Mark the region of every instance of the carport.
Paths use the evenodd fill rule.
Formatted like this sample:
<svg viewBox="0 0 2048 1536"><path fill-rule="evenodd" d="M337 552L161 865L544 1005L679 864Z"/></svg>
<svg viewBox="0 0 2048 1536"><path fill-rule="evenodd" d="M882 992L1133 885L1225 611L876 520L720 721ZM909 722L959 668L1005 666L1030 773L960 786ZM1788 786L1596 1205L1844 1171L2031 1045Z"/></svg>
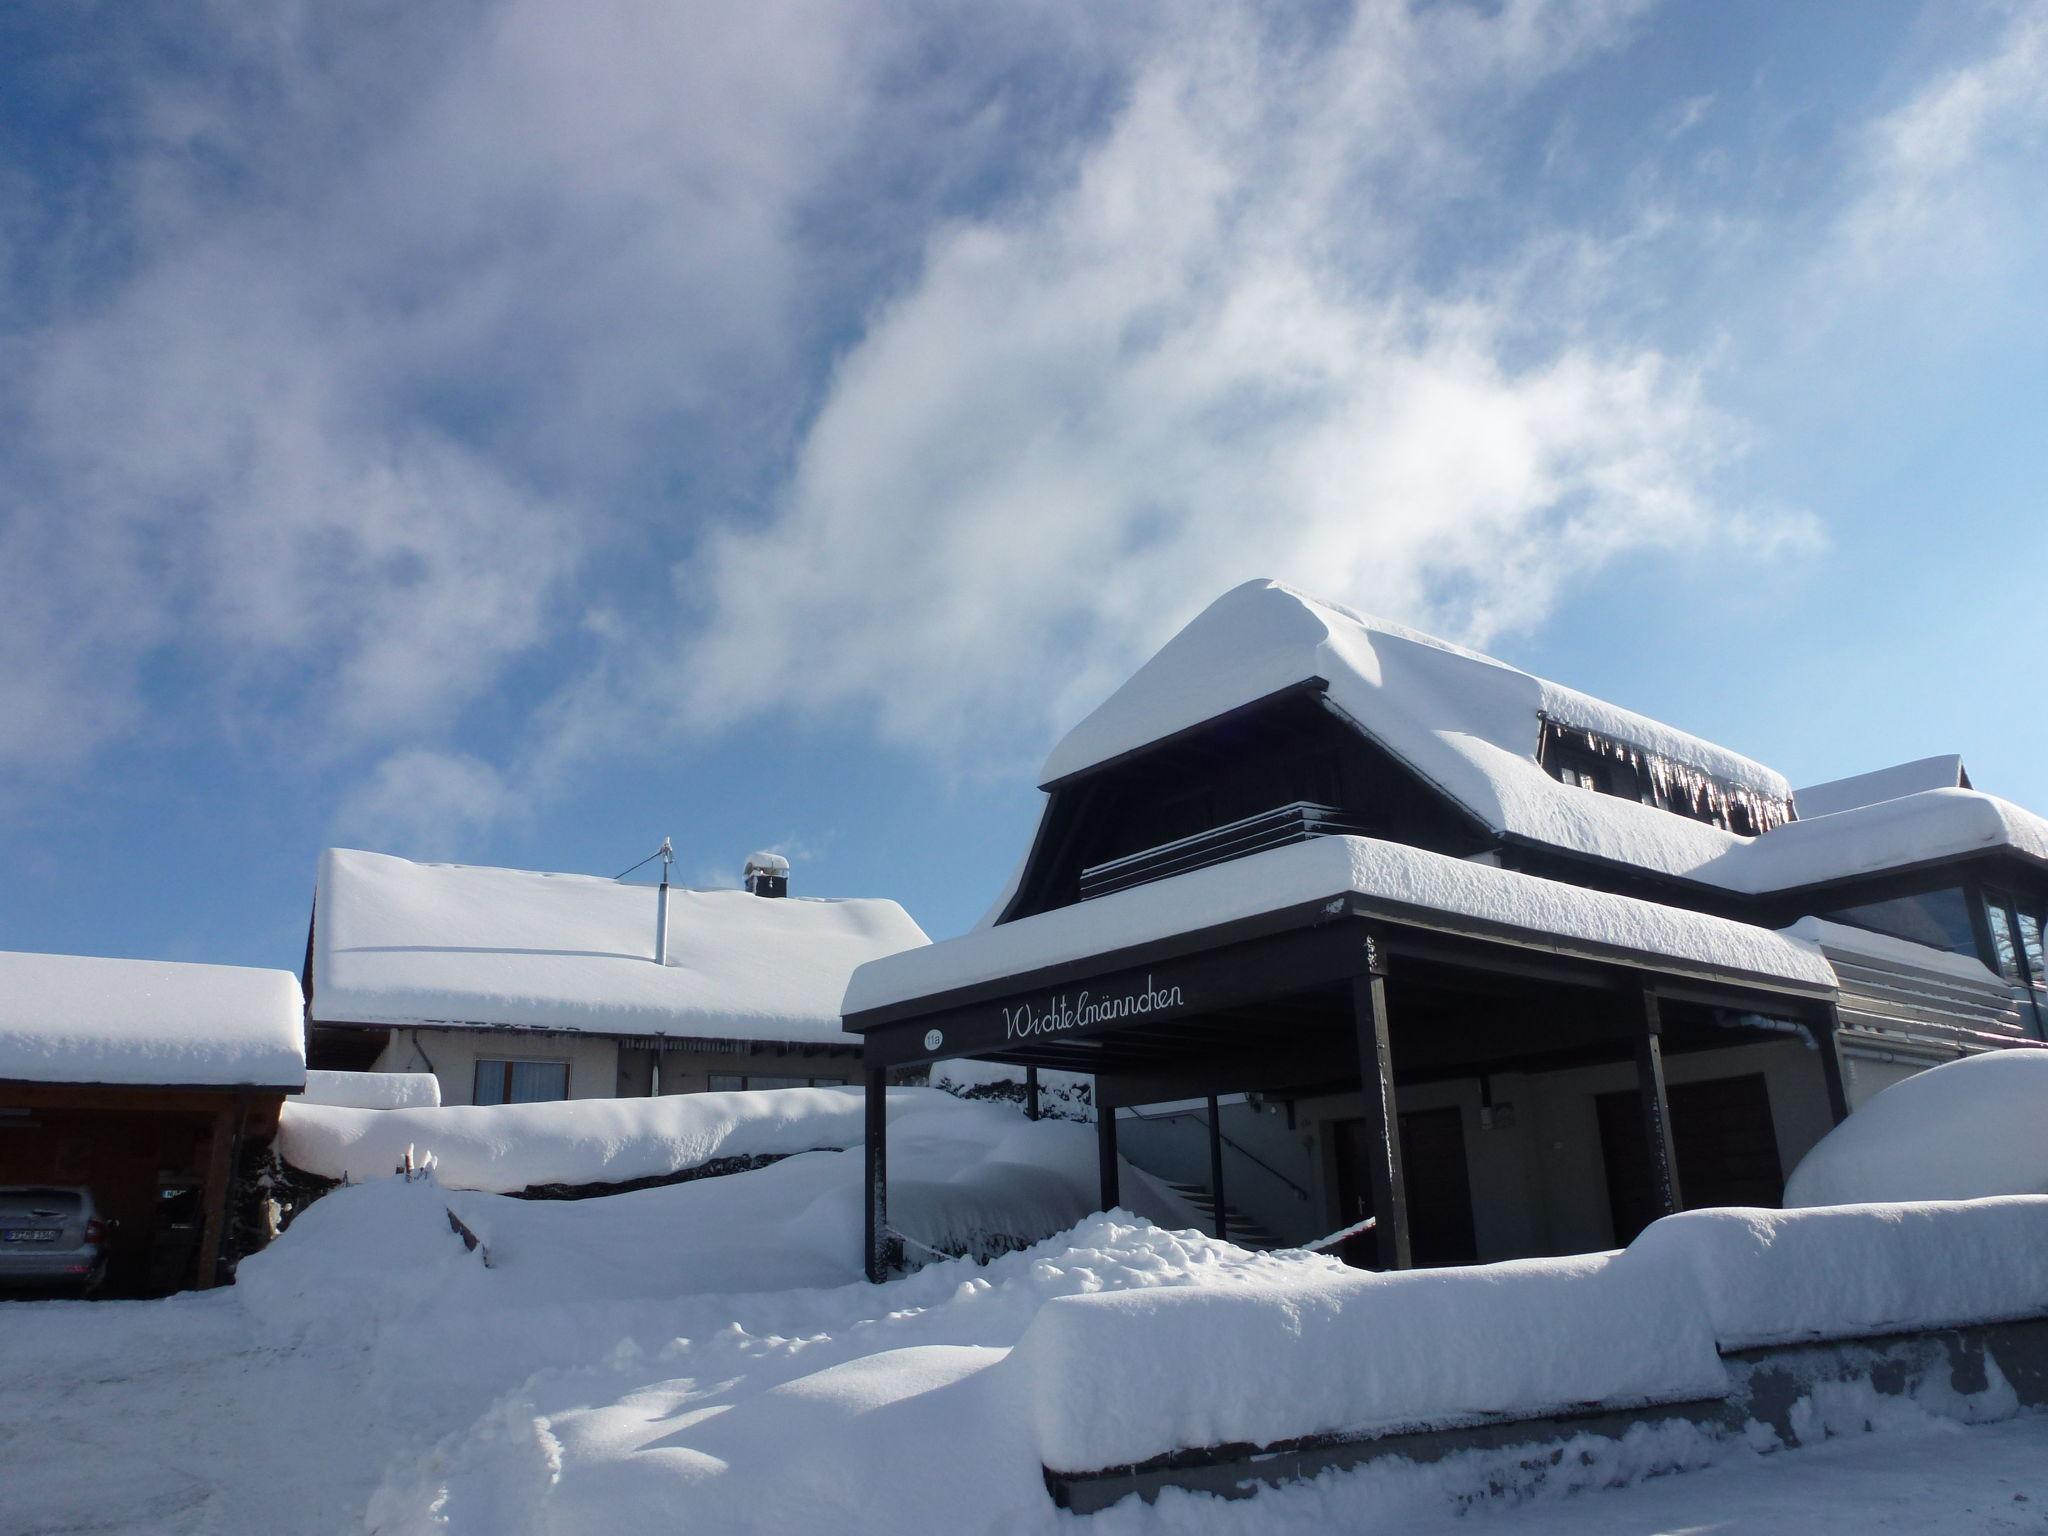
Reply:
<svg viewBox="0 0 2048 1536"><path fill-rule="evenodd" d="M303 1008L296 978L284 971L72 956L0 953L0 1183L87 1187L110 1230L109 1291L130 1294L212 1286L222 1278L243 1150L273 1136L284 1097L304 1088Z"/></svg>
<svg viewBox="0 0 2048 1536"><path fill-rule="evenodd" d="M1365 1114L1352 1176L1374 1221L1368 1258L1383 1269L1410 1265L1414 1222L1404 1177L1399 1093L1411 1085L1450 1078L1623 1062L1634 1064L1642 1182L1656 1214L1682 1207L1664 1075L1666 1055L1765 1042L1801 1053L1834 1122L1847 1114L1835 1046L1835 974L1815 947L1763 928L1359 837L1323 837L1003 924L863 966L849 991L846 1027L864 1037L867 1095L867 1273L878 1280L897 1264L888 1215L884 1089L890 1073L955 1056L1093 1074L1097 1107L1101 1207L1119 1203L1115 1107L1236 1092L1360 1091Z"/></svg>

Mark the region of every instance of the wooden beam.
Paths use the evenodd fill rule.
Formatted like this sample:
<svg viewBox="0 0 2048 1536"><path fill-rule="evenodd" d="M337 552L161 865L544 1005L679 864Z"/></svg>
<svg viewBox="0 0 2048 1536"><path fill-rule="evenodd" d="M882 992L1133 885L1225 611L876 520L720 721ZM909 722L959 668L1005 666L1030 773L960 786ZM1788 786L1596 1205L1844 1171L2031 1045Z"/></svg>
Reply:
<svg viewBox="0 0 2048 1536"><path fill-rule="evenodd" d="M1817 1007L1805 1025L1818 1053L1833 1124L1840 1125L1850 1114L1839 1048L1840 1017L1837 1005L1831 1002Z"/></svg>
<svg viewBox="0 0 2048 1536"><path fill-rule="evenodd" d="M1035 1064L1026 1067L1026 1110L1027 1120L1036 1121L1041 1117L1039 1071Z"/></svg>
<svg viewBox="0 0 2048 1536"><path fill-rule="evenodd" d="M1218 1097L1212 1093L1206 1099L1211 1192L1214 1205L1214 1234L1218 1240L1227 1240L1222 1143Z"/></svg>
<svg viewBox="0 0 2048 1536"><path fill-rule="evenodd" d="M1660 1215L1674 1214L1683 1207L1669 1120L1669 1111L1661 1048L1662 1021L1658 995L1647 988L1642 992L1643 1026L1637 1040L1637 1073L1651 1173L1652 1193Z"/></svg>
<svg viewBox="0 0 2048 1536"><path fill-rule="evenodd" d="M891 1267L891 1242L887 1221L886 1076L883 1070L873 1066L866 1071L865 1100L865 1269L868 1280L878 1284L887 1278Z"/></svg>
<svg viewBox="0 0 2048 1536"><path fill-rule="evenodd" d="M1097 1126L1100 1208L1106 1212L1117 1208L1120 1203L1120 1176L1118 1162L1117 1135L1114 1105L1101 1102L1102 1096L1098 1091L1094 1096Z"/></svg>
<svg viewBox="0 0 2048 1536"><path fill-rule="evenodd" d="M231 1157L237 1114L234 1108L222 1108L213 1115L209 1131L207 1165L203 1190L204 1214L195 1287L202 1290L212 1288L217 1280L220 1250L225 1228L226 1208L231 1177Z"/></svg>
<svg viewBox="0 0 2048 1536"><path fill-rule="evenodd" d="M1367 941L1369 973L1354 977L1352 987L1367 1144L1376 1221L1374 1231L1378 1267L1386 1271L1411 1267L1412 1257L1389 1034L1384 975L1380 971L1377 943Z"/></svg>

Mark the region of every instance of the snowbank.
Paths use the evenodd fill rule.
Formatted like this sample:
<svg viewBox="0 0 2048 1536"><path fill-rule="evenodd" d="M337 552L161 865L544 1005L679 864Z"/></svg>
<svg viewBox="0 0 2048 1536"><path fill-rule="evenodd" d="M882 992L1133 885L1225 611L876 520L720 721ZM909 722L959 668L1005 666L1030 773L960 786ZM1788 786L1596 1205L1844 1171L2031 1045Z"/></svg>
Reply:
<svg viewBox="0 0 2048 1536"><path fill-rule="evenodd" d="M1288 908L1357 895L1394 916L1407 909L1528 934L1580 940L1594 952L1650 957L1668 968L1701 968L1833 989L1836 976L1815 945L1761 927L1483 865L1399 844L1358 837L1322 837L1266 851L872 961L855 971L845 999L848 1014L964 987Z"/></svg>
<svg viewBox="0 0 2048 1536"><path fill-rule="evenodd" d="M1784 1201L1788 1207L1877 1202L1972 1199L1992 1195L2048 1193L2048 1049L2013 1048L1961 1059L1924 1071L1885 1088L1814 1146L1788 1179Z"/></svg>
<svg viewBox="0 0 2048 1536"><path fill-rule="evenodd" d="M300 1103L363 1109L435 1108L441 1105L439 1079L430 1073L347 1071L309 1069Z"/></svg>
<svg viewBox="0 0 2048 1536"><path fill-rule="evenodd" d="M286 971L215 965L0 951L0 1080L166 1086L258 1086L296 1090L305 1080L303 1001L297 977Z"/></svg>
<svg viewBox="0 0 2048 1536"><path fill-rule="evenodd" d="M1389 1275L1305 1265L1284 1285L1075 1296L1047 1304L1017 1349L1046 1466L1077 1471L1138 1461L1184 1448L1452 1423L1489 1415L1528 1416L1585 1406L1721 1396L1730 1386L1721 1351L1800 1339L1842 1337L2048 1314L2048 1197L1949 1204L1803 1211L1723 1210L1688 1213L1653 1224L1626 1252Z"/></svg>
<svg viewBox="0 0 2048 1536"><path fill-rule="evenodd" d="M425 863L355 850L329 849L321 860L315 901L313 1012L317 1021L401 1026L447 1022L625 1034L845 1043L838 1007L849 973L863 961L928 942L899 904L886 900L763 899L741 890L670 890L667 964L655 962L657 889L589 876Z"/></svg>
<svg viewBox="0 0 2048 1536"><path fill-rule="evenodd" d="M418 1161L432 1154L437 1179L451 1188L509 1192L546 1184L607 1184L676 1173L717 1159L855 1146L864 1138L863 1091L849 1088L796 1088L728 1093L707 1093L620 1100L574 1100L514 1105L371 1109L300 1103L285 1106L277 1148L288 1164L325 1178L358 1182L390 1175L411 1146ZM931 1092L905 1088L889 1094L892 1118Z"/></svg>

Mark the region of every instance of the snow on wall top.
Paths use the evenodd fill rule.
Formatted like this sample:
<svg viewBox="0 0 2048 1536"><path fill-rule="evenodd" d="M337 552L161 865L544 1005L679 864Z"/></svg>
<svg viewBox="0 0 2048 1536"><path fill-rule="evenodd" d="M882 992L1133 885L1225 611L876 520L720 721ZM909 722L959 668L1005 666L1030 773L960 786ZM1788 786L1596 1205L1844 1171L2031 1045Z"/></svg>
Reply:
<svg viewBox="0 0 2048 1536"><path fill-rule="evenodd" d="M286 971L217 965L0 951L0 1080L88 1084L171 1086L257 1086L296 1090L306 1081L303 1002L297 977Z"/></svg>
<svg viewBox="0 0 2048 1536"><path fill-rule="evenodd" d="M930 996L1266 913L1356 893L1430 911L1503 925L1529 934L1574 939L1599 948L1639 953L1690 968L1704 968L1832 989L1837 978L1816 945L1761 927L1474 863L1399 844L1357 837L1324 837L1288 845L1014 921L868 963L855 972L845 995L848 1014Z"/></svg>
<svg viewBox="0 0 2048 1536"><path fill-rule="evenodd" d="M1949 754L1925 758L1796 790L1795 803L1800 815L1817 817L1871 805L1930 790L1968 788L1968 778L1959 755Z"/></svg>
<svg viewBox="0 0 2048 1536"><path fill-rule="evenodd" d="M429 1072L386 1072L309 1069L300 1104L383 1111L404 1108L439 1107L441 1102L439 1078Z"/></svg>
<svg viewBox="0 0 2048 1536"><path fill-rule="evenodd" d="M1562 785L1537 760L1542 717L1598 733L1729 784L1781 799L1793 793L1781 774L1703 739L1432 637L1261 580L1239 585L1212 603L1055 747L1039 775L1047 785L1316 676L1328 682L1328 698L1367 734L1494 832L1747 894L1759 894L2003 844L2048 858L2048 822L1960 787L1960 761L1937 758L1799 793L1801 820L1749 838L1657 807ZM1969 797L1970 802L1930 800L1928 794Z"/></svg>
<svg viewBox="0 0 2048 1536"><path fill-rule="evenodd" d="M416 862L377 853L331 848L320 863L315 913L312 1012L318 1021L394 1025L447 1023L622 1034L850 1043L839 1027L839 1003L849 975L862 962L929 942L920 928L895 901L760 898L744 891L671 889L668 964L654 961L657 890L598 877Z"/></svg>

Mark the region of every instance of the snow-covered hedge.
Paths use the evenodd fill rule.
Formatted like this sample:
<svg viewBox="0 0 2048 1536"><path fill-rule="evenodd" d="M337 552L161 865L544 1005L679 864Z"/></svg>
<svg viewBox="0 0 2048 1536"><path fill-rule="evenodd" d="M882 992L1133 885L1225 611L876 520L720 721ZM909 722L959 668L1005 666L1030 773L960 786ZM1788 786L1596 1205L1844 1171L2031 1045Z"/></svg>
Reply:
<svg viewBox="0 0 2048 1536"><path fill-rule="evenodd" d="M2006 1049L1951 1062L1890 1085L1825 1137L1804 1158L1788 1182L1785 1197L1787 1207L1873 1202L1969 1199L2004 1194L2048 1194L2048 1049Z"/></svg>
<svg viewBox="0 0 2048 1536"><path fill-rule="evenodd" d="M1484 1415L1530 1416L1583 1406L1723 1396L1729 1388L1722 1349L2048 1314L2048 1198L2022 1197L1960 1203L1798 1211L1716 1210L1688 1213L1653 1224L1627 1252L1378 1275L1327 1265L1280 1284L1119 1291L1059 1298L1045 1306L1019 1344L1044 1465L1074 1471L1138 1461L1183 1448L1449 1423Z"/></svg>
<svg viewBox="0 0 2048 1536"><path fill-rule="evenodd" d="M773 1155L858 1145L864 1136L863 1095L849 1088L804 1088L614 1100L575 1100L519 1105L368 1109L287 1102L281 1120L277 1150L291 1166L331 1179L359 1182L390 1175L411 1148L417 1163L432 1155L436 1177L446 1187L507 1193L535 1186L609 1184L678 1173L721 1158ZM905 1089L890 1092L892 1117L929 1090Z"/></svg>

